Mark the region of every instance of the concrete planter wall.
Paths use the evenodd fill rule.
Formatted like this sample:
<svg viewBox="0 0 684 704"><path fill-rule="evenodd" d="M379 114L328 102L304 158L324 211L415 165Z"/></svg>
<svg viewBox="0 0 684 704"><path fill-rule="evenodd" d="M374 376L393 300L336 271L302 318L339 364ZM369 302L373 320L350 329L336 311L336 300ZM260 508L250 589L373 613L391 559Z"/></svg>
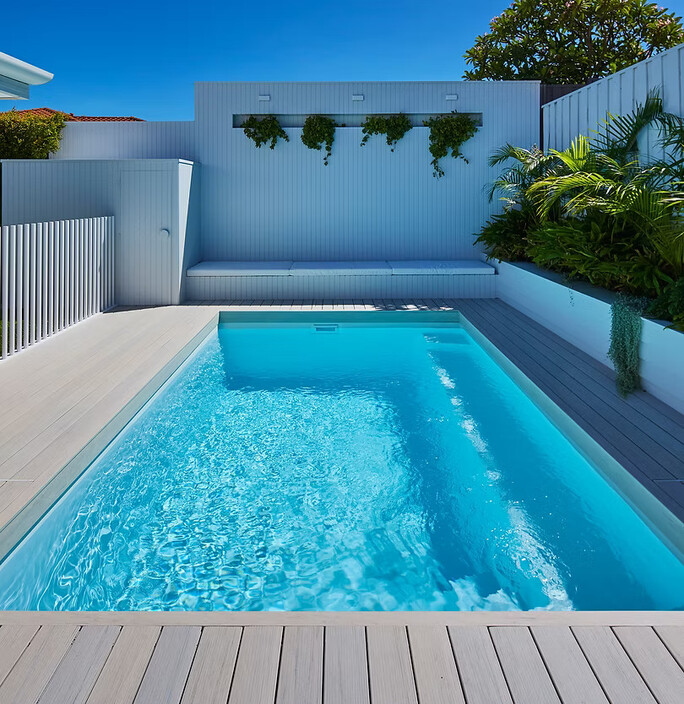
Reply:
<svg viewBox="0 0 684 704"><path fill-rule="evenodd" d="M533 265L497 262L496 296L535 320L606 365L613 367L607 356L611 323L610 306L613 297L606 291L584 284L566 285L559 275L544 271ZM684 414L684 334L668 328L661 323L644 318L641 351L642 365L641 369L643 388L680 412Z"/></svg>

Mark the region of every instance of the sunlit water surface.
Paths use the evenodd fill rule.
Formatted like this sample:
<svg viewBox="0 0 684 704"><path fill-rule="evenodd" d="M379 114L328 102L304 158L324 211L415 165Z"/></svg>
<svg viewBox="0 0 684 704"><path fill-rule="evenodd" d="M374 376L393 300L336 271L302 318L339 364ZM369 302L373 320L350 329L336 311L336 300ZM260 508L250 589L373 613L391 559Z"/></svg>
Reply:
<svg viewBox="0 0 684 704"><path fill-rule="evenodd" d="M337 332L315 332L312 327L220 327L0 567L0 608L59 610L311 610L660 609L684 608L684 567L479 346L460 327L340 327Z"/></svg>

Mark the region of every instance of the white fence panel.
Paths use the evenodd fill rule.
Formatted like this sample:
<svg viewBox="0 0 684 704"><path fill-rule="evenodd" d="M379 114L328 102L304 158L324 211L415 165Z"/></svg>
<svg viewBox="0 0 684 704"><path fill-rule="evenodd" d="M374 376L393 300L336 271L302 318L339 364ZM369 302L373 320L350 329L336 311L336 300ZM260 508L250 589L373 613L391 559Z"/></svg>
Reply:
<svg viewBox="0 0 684 704"><path fill-rule="evenodd" d="M684 44L679 46L606 77L543 106L543 122L544 144L546 148L564 149L580 134L590 137L600 124L609 114L622 115L631 112L639 103L643 103L650 92L656 89L662 98L665 111L684 116ZM645 135L644 143L639 146L646 153L658 157L657 134L650 132Z"/></svg>
<svg viewBox="0 0 684 704"><path fill-rule="evenodd" d="M107 216L79 219L1 226L0 231L0 357L4 359L66 328L114 305L114 217Z"/></svg>

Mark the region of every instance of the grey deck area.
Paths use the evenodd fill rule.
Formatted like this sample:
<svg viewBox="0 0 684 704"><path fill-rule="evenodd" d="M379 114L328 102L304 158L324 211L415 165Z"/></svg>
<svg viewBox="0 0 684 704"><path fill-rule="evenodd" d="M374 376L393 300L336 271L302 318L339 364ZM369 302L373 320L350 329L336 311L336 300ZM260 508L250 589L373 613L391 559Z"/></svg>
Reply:
<svg viewBox="0 0 684 704"><path fill-rule="evenodd" d="M447 626L423 625L258 625L236 626L98 624L86 625L74 622L9 624L0 626L0 701L7 704L297 704L681 704L684 691L684 626L534 625Z"/></svg>

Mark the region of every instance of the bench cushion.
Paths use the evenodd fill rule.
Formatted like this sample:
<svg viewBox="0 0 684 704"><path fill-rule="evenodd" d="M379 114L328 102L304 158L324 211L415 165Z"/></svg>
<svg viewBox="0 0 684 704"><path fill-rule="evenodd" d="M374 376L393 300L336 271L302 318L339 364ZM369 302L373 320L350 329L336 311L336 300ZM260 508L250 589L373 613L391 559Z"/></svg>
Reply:
<svg viewBox="0 0 684 704"><path fill-rule="evenodd" d="M365 276L374 275L391 275L392 271L390 265L385 261L360 261L358 262L296 262L291 266L290 274L296 276L340 276L361 275Z"/></svg>
<svg viewBox="0 0 684 704"><path fill-rule="evenodd" d="M279 276L288 275L293 263L292 261L252 262L204 261L188 269L187 276L211 276L215 277L232 276Z"/></svg>
<svg viewBox="0 0 684 704"><path fill-rule="evenodd" d="M478 275L482 274L489 275L495 273L495 269L490 265L484 262L477 260L455 260L451 261L435 260L415 260L411 261L388 261L394 275L451 275L462 274Z"/></svg>

